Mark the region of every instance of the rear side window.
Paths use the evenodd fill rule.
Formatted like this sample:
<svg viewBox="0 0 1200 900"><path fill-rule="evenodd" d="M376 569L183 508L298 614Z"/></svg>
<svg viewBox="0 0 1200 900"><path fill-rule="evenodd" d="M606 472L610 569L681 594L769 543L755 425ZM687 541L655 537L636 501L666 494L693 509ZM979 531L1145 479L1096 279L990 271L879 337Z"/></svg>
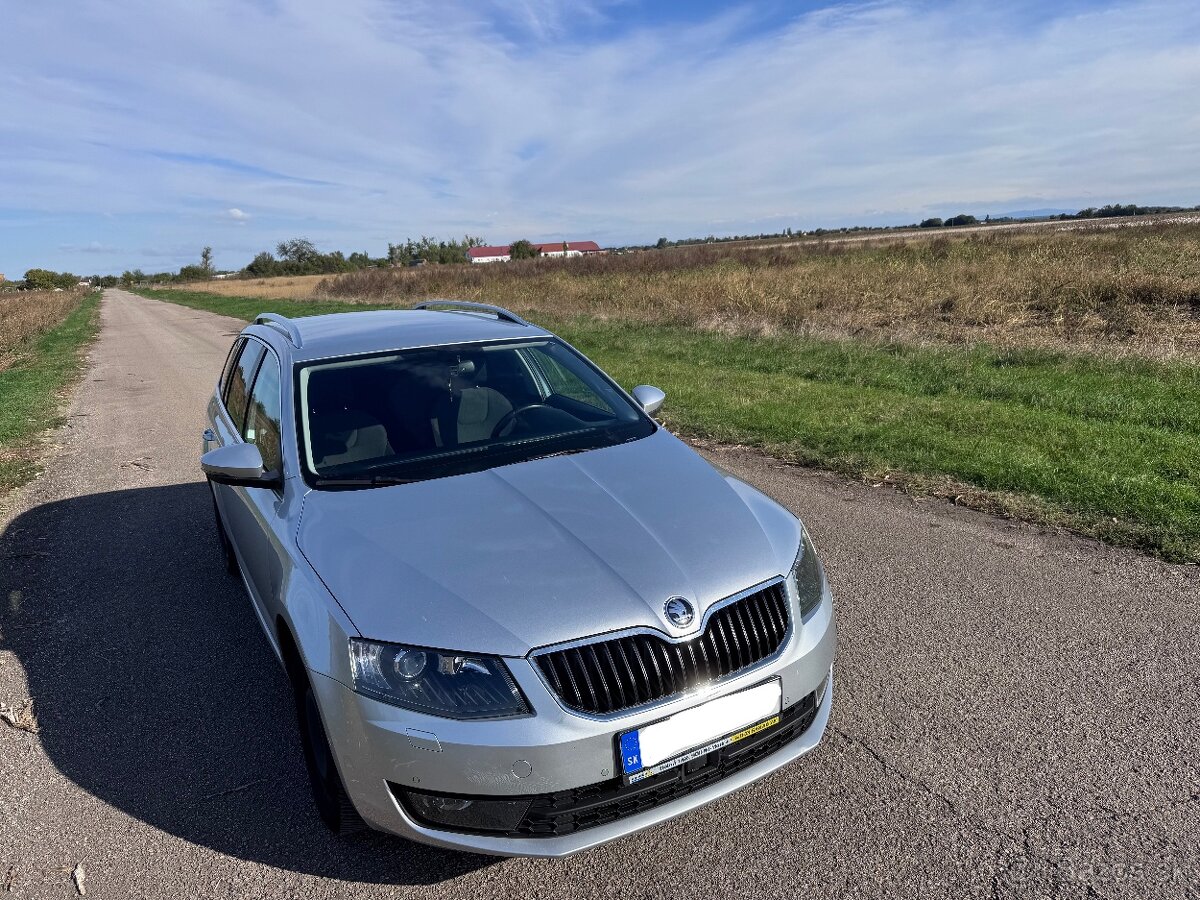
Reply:
<svg viewBox="0 0 1200 900"><path fill-rule="evenodd" d="M245 339L239 337L234 343L229 353L221 374L219 384L219 392L223 401L226 396L230 378L243 346L245 343Z"/></svg>
<svg viewBox="0 0 1200 900"><path fill-rule="evenodd" d="M281 387L279 365L273 354L268 352L255 379L245 423L242 429L242 436L245 441L257 445L263 458L264 470L268 472L282 472L281 435Z"/></svg>
<svg viewBox="0 0 1200 900"><path fill-rule="evenodd" d="M248 402L250 388L256 370L265 352L265 346L256 341L247 340L245 345L232 371L226 393L225 404L234 426L240 431L243 425Z"/></svg>

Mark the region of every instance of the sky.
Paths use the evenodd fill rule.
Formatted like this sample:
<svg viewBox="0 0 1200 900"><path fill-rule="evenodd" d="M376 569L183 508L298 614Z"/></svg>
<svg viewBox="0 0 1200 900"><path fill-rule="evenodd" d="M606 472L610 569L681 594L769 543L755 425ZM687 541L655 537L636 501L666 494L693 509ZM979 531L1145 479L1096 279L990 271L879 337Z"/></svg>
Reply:
<svg viewBox="0 0 1200 900"><path fill-rule="evenodd" d="M593 0L133 0L0 1L0 271L12 278L35 266L86 274L176 270L211 245L218 268L236 269L285 238L307 237L324 250L383 252L408 237L478 235L490 243L595 239L607 246L675 238L862 224L903 224L930 216L1127 203L1186 205L1200 204L1200 4L1192 0L1058 0L1054 2L757 2Z"/></svg>

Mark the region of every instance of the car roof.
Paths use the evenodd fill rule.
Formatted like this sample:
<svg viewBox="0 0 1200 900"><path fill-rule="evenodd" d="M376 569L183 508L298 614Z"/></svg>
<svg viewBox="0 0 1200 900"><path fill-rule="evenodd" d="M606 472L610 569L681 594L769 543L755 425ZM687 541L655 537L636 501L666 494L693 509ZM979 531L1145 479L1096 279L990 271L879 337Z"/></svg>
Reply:
<svg viewBox="0 0 1200 900"><path fill-rule="evenodd" d="M262 338L297 361L424 347L497 340L553 337L550 332L518 319L514 322L493 314L464 310L400 310L388 309L327 314L285 319L276 316L272 322L255 322L243 332Z"/></svg>

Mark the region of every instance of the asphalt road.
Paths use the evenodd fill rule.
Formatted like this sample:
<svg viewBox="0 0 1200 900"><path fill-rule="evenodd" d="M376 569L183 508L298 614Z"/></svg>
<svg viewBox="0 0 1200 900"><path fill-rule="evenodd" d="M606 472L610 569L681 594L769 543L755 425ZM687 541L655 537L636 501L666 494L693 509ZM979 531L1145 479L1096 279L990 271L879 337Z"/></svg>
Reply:
<svg viewBox="0 0 1200 900"><path fill-rule="evenodd" d="M110 290L103 304L103 329L48 474L20 494L0 534L0 703L33 698L40 730L35 735L0 724L0 897L76 897L71 871L82 861L88 897L482 897L503 896L1098 897L1197 896L1200 882L1200 712L1196 659L1200 644L1200 573L1129 553L778 464L754 454L717 451L721 463L778 498L806 519L822 548L835 592L841 641L833 724L819 750L753 787L639 836L562 861L496 860L435 851L378 834L342 841L325 834L310 805L285 685L238 583L222 571L197 462L204 402L239 322Z"/></svg>

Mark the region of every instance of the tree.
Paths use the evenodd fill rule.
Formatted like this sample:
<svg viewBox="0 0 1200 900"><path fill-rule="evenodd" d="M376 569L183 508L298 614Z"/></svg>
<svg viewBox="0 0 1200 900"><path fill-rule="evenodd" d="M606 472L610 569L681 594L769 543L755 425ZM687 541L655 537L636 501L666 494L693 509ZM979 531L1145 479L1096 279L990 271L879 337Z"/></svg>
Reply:
<svg viewBox="0 0 1200 900"><path fill-rule="evenodd" d="M298 238L281 242L277 245L276 252L284 260L295 263L306 263L319 255L315 245L306 238Z"/></svg>
<svg viewBox="0 0 1200 900"><path fill-rule="evenodd" d="M211 274L214 270L213 259L213 251L211 246L206 246L202 249L201 256L201 267L207 272Z"/></svg>
<svg viewBox="0 0 1200 900"><path fill-rule="evenodd" d="M665 237L660 237L657 241L655 245L656 249L665 249L668 245L668 239Z"/></svg>
<svg viewBox="0 0 1200 900"><path fill-rule="evenodd" d="M257 277L268 277L277 274L279 263L270 252L265 251L258 254L250 264L246 266L246 272L251 275Z"/></svg>
<svg viewBox="0 0 1200 900"><path fill-rule="evenodd" d="M525 239L520 239L509 246L509 255L511 259L528 259L535 258L541 254L540 249L529 241Z"/></svg>
<svg viewBox="0 0 1200 900"><path fill-rule="evenodd" d="M946 220L944 224L947 226L962 226L978 224L978 220L973 215L963 214L959 214Z"/></svg>
<svg viewBox="0 0 1200 900"><path fill-rule="evenodd" d="M27 287L40 290L48 290L58 286L57 281L58 274L49 270L35 268L27 271L24 276L24 280Z"/></svg>
<svg viewBox="0 0 1200 900"><path fill-rule="evenodd" d="M211 278L212 271L202 265L189 265L181 267L177 276L179 280L186 281L205 280Z"/></svg>
<svg viewBox="0 0 1200 900"><path fill-rule="evenodd" d="M945 224L941 218L933 217L921 221L919 227L925 228L936 227L941 227Z"/></svg>

